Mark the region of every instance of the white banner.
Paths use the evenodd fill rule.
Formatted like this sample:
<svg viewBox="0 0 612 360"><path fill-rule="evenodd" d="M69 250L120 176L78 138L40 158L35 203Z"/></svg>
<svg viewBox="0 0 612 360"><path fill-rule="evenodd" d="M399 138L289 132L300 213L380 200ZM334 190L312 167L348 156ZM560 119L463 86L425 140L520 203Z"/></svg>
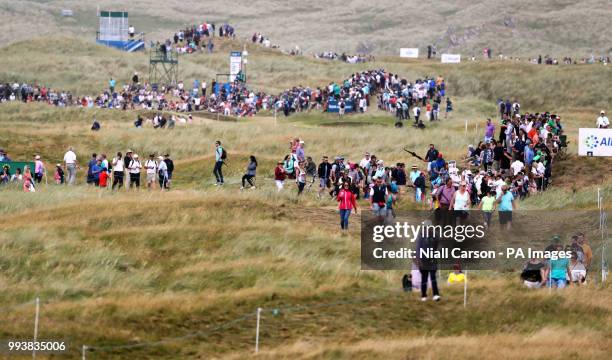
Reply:
<svg viewBox="0 0 612 360"><path fill-rule="evenodd" d="M405 58L418 58L419 54L419 49L417 48L400 48L400 57Z"/></svg>
<svg viewBox="0 0 612 360"><path fill-rule="evenodd" d="M239 51L233 51L230 55L230 82L234 82L236 75L240 72L242 65L242 53Z"/></svg>
<svg viewBox="0 0 612 360"><path fill-rule="evenodd" d="M441 62L444 63L460 63L461 59L461 55L459 54L442 54L441 58Z"/></svg>
<svg viewBox="0 0 612 360"><path fill-rule="evenodd" d="M580 156L612 156L612 129L584 128L579 128L579 147L578 151Z"/></svg>

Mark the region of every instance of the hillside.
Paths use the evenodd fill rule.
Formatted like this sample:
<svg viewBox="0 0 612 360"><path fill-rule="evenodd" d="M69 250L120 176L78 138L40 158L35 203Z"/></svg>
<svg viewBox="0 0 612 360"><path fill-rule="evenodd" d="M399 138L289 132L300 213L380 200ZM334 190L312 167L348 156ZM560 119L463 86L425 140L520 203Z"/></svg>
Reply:
<svg viewBox="0 0 612 360"><path fill-rule="evenodd" d="M473 101L476 107L473 111L496 111L492 105L499 98L510 98L519 100L524 107L544 107L548 110L590 108L593 114L612 103L612 93L605 91L612 81L612 67L599 65L557 66L539 66L531 64L497 61L483 63L441 64L435 61L417 60L402 60L392 57L381 57L375 62L353 64L284 55L277 51L249 45L249 83L252 89L276 94L298 85L315 87L324 86L333 81L341 81L351 73L365 69L383 68L412 80L429 76L444 75L452 97L459 96ZM120 84L129 81L134 71L138 71L144 79L148 78L148 53L126 53L98 45L79 38L49 37L50 38L20 42L0 49L0 56L4 65L0 69L0 81L38 82L57 89L69 90L79 95L99 93L106 88L110 77L114 77ZM180 57L180 75L187 85L195 79L210 81L216 74L228 72L228 54L231 50L242 49L242 43L236 40L218 41L218 49L214 54L200 53Z"/></svg>
<svg viewBox="0 0 612 360"><path fill-rule="evenodd" d="M401 271L377 272L359 270L359 233L356 225L348 236L338 234L333 201L318 200L310 193L298 200L292 191L278 194L271 183L271 167L285 153L285 139L298 135L306 140L312 155L343 152L357 158L365 147L391 161L408 160L400 148L388 145L407 142L421 149L440 134L441 128L428 129L416 138L389 126L370 125L371 135L360 134L355 128L336 126L329 131L298 121L276 123L265 116L233 123L196 118L195 124L169 132L146 128L138 131L130 125L135 113L98 110L57 109L42 105L1 105L0 142L16 158L26 158L39 151L51 163L58 161L69 144L81 154L130 148L140 153L171 151L177 166L174 191L163 193L101 191L83 186L69 188L43 185L36 196L3 188L0 210L5 225L0 233L2 304L0 337L28 337L31 332L32 305L20 305L39 295L43 301L40 325L44 338L68 340L73 346L65 359L80 359L80 344L91 346L86 359L138 359L217 358L240 359L252 357L256 308L262 306L261 357L265 359L308 358L327 359L438 358L459 348L456 359L498 359L502 353L505 358L604 359L610 348L605 331L610 325L610 287L591 286L559 293L533 292L518 285L516 273L471 272L469 308L462 310L462 287L443 286L444 302L422 306L414 295L399 292ZM595 188L602 186L606 200L612 196L612 187L596 175L592 182L573 193L561 185L520 205L525 208L593 208ZM221 137L231 149L226 188L218 190L210 185L212 168L210 143ZM260 164L257 191L239 192L237 186L249 153L257 153ZM461 125L449 123L441 134L449 157L461 154ZM103 123L104 131L92 135L86 128L93 115ZM580 347L584 351L560 351L559 344ZM496 350L482 354L483 347Z"/></svg>
<svg viewBox="0 0 612 360"><path fill-rule="evenodd" d="M67 355L37 355L37 359L83 359L82 345L87 359L403 359L518 359L557 360L608 359L612 349L608 331L612 325L612 286L595 281L597 269L584 286L555 291L528 289L521 284L517 271L469 271L467 304L464 308L463 285L446 285L447 270L439 272L442 302L419 302L419 294L401 291L402 271L361 271L359 216L351 215L349 233L340 234L336 200L316 197L314 188L298 197L292 181L279 193L274 185L273 168L288 152L287 142L297 136L305 141L306 153L318 161L324 155L360 160L366 150L376 154L388 164L425 165L402 150L405 145L421 154L434 142L449 160L463 160L468 145L482 140L484 120L496 114L495 100L499 97L520 100L524 112L554 111L560 114L569 142L566 158L555 164L551 189L518 202L519 211L547 212L553 218L557 211L596 210L596 190L601 189L607 210L612 204L609 158L579 158L577 154L577 128L593 125L597 113L611 104L612 67L603 65L549 66L497 61L444 66L431 60L404 61L391 56L379 56L376 62L354 65L285 55L249 45L249 87L273 93L298 85L321 86L367 68L383 68L409 79L443 75L455 107L451 118L431 123L424 129L394 128L394 115L372 107L366 114L338 115L312 111L286 117L263 111L252 117L218 121L206 114L194 113L194 121L171 129L134 128L135 117L152 112L56 107L39 103L0 103L0 145L14 160L27 160L40 153L50 173L71 145L81 161L77 186L57 186L51 177L32 194L10 185L0 187L0 288L0 339L31 339L34 322L34 298L42 299L38 339L63 340L70 344ZM87 20L48 16L63 6L90 11L96 6L83 1L50 1L0 4L0 14L34 14L42 20L31 27L45 26L54 36L20 41L19 17L0 28L14 26L15 41L0 49L0 81L38 82L79 95L99 93L113 76L123 85L135 71L147 75L147 54L128 54L96 45L77 32ZM93 152L110 156L129 148L141 155L170 153L176 165L171 191L111 191L84 185L86 161ZM327 21L340 14L352 20L366 1L344 5L313 2L295 12L282 11L279 0L232 7L240 24L268 24L280 38L295 39L303 24L288 19ZM181 74L187 85L196 79L209 81L218 73L227 71L229 50L243 48L240 40L218 41L216 54L197 54L181 57ZM127 4L147 14L141 25L163 29L194 15L188 5L205 14L210 2L167 1L156 7L139 0ZM224 187L213 186L214 141L221 139L229 152ZM445 16L472 20L461 8L493 13L492 1L476 5L469 2L437 6L449 13ZM258 156L257 189L240 191L240 181L250 154ZM601 241L596 228L587 233L597 261L602 257ZM256 310L261 307L260 354L254 355ZM398 210L425 209L406 196L396 205ZM410 23L387 29L422 36ZM544 11L549 6L524 4L517 12ZM559 8L558 13L581 11L572 3ZM98 133L89 130L93 117L103 125ZM427 14L426 3L406 2ZM321 36L329 41L341 43L341 36ZM381 8L380 16L394 11L391 5ZM359 200L360 211L369 211L367 202ZM312 30L303 39L315 43ZM582 226L573 220L563 226ZM597 8L604 2L588 1Z"/></svg>
<svg viewBox="0 0 612 360"><path fill-rule="evenodd" d="M611 51L609 40L612 36L609 21L612 11L607 0L558 1L548 0L534 2L522 0L501 4L494 0L467 1L463 0L450 2L438 0L426 2L411 0L376 1L358 0L335 2L316 0L300 4L276 0L246 2L237 7L225 1L214 0L204 2L192 0L178 1L129 1L106 0L95 2L85 2L73 0L27 0L16 2L6 2L0 6L0 45L52 33L94 39L97 25L96 8L128 11L132 22L138 30L148 33L149 39L164 39L170 37L181 26L204 20L221 23L226 21L234 25L239 36L245 40L254 32L261 32L283 48L288 49L297 45L309 53L329 50L352 53L364 48L373 49L374 53L397 55L400 47L420 47L423 54L428 44L436 43L440 51L460 52L466 56L472 55L481 56L483 47L491 47L495 54L524 57L542 55L586 57L593 53L597 56L607 54ZM61 18L61 9L72 9L75 15L71 18Z"/></svg>

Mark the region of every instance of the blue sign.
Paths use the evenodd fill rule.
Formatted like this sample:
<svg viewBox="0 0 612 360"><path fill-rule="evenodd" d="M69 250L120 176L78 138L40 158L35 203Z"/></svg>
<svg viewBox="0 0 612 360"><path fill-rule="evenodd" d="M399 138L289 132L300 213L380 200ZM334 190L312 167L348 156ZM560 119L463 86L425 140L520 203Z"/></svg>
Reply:
<svg viewBox="0 0 612 360"><path fill-rule="evenodd" d="M332 98L328 102L327 112L334 113L338 113L339 111L339 105L337 100ZM354 110L352 101L345 101L345 113L353 112Z"/></svg>

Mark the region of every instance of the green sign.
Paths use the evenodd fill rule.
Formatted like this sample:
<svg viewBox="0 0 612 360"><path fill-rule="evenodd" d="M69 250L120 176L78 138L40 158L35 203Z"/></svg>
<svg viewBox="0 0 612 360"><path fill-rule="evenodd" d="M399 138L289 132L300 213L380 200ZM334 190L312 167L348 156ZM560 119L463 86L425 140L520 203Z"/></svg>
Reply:
<svg viewBox="0 0 612 360"><path fill-rule="evenodd" d="M107 11L106 11L100 11L100 17L110 17L123 18L123 17L127 18L128 16L128 12Z"/></svg>
<svg viewBox="0 0 612 360"><path fill-rule="evenodd" d="M34 174L35 168L35 164L34 162L14 161L10 162L0 161L0 168L4 169L5 165L9 167L9 174L12 175L16 172L16 169L20 168L23 175L24 166L29 166L30 169L32 174Z"/></svg>

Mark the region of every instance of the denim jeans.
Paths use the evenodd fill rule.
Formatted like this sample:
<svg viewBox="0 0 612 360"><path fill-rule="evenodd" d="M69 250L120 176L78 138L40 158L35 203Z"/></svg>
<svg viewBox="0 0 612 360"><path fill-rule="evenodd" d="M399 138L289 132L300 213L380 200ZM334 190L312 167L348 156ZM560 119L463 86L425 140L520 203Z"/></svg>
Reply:
<svg viewBox="0 0 612 360"><path fill-rule="evenodd" d="M216 161L215 164L213 172L215 176L216 180L217 183L221 183L221 185L224 181L223 177L222 170L223 161Z"/></svg>
<svg viewBox="0 0 612 360"><path fill-rule="evenodd" d="M68 184L70 185L74 185L76 181L76 165L74 164L67 164L68 176Z"/></svg>
<svg viewBox="0 0 612 360"><path fill-rule="evenodd" d="M557 288L565 288L566 286L566 280L564 277L563 279L557 278L551 278L551 286L553 286Z"/></svg>
<svg viewBox="0 0 612 360"><path fill-rule="evenodd" d="M349 215L350 217L351 210L349 209L340 209L340 224L342 229L348 229Z"/></svg>

